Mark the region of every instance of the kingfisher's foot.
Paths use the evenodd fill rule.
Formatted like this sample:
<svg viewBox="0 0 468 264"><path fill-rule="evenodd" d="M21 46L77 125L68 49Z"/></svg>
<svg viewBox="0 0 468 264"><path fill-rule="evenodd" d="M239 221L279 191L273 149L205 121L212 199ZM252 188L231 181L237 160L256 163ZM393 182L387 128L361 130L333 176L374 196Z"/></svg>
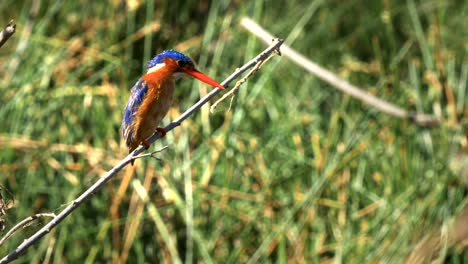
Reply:
<svg viewBox="0 0 468 264"><path fill-rule="evenodd" d="M143 140L142 140L141 144L145 146L145 149L149 149L150 145L150 143L145 139Z"/></svg>
<svg viewBox="0 0 468 264"><path fill-rule="evenodd" d="M165 136L167 132L166 131L164 128L159 127L157 128L156 129L156 133L159 132L161 133L161 138Z"/></svg>

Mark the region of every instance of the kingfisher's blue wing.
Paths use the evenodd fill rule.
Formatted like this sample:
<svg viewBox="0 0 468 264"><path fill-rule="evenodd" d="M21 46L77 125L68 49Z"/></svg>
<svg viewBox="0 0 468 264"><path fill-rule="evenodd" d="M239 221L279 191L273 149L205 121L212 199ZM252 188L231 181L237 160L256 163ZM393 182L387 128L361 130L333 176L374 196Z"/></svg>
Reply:
<svg viewBox="0 0 468 264"><path fill-rule="evenodd" d="M129 98L126 106L124 112L122 120L121 129L122 135L126 142L126 145L129 146L133 138L135 133L134 129L135 115L138 109L142 103L148 91L148 87L147 83L143 80L139 79L131 89L131 94Z"/></svg>

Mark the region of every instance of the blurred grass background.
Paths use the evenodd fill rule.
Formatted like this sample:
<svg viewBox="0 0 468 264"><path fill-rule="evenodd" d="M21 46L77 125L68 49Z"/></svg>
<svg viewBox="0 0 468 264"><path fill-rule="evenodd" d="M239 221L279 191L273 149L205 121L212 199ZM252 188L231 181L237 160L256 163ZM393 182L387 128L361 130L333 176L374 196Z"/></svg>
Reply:
<svg viewBox="0 0 468 264"><path fill-rule="evenodd" d="M139 160L133 168L128 168L25 254L17 263L147 263L175 261L205 263L285 262L300 263L401 263L431 234L441 240L440 245L425 254L445 263L467 263L468 252L450 239L451 225L468 200L466 175L468 114L466 85L468 76L466 23L468 7L464 1L159 1L93 1L1 0L0 5L0 27L13 18L17 24L17 32L0 50L0 182L4 187L1 195L15 201L5 217L8 229L25 217L38 212L58 212L127 153L120 139L120 119L131 87L144 71L146 61L164 49L175 48L192 56L201 70L219 82L266 47L238 25L242 17L249 16L303 54L369 92L409 110L434 114L443 120L441 126L427 129L382 114L339 92L284 58L275 57L238 92L231 112L227 112L228 101L211 115L207 106L153 147L170 146L161 156L163 164L151 159ZM176 117L210 89L199 82L186 79L178 81L175 102L164 124ZM0 248L2 257L42 225L45 220L21 231ZM149 195L147 200L139 198L145 189Z"/></svg>

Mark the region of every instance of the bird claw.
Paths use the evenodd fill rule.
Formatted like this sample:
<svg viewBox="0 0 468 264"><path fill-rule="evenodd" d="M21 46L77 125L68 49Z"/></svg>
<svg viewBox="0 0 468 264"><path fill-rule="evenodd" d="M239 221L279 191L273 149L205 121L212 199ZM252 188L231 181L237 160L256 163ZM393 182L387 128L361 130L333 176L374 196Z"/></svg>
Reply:
<svg viewBox="0 0 468 264"><path fill-rule="evenodd" d="M155 133L161 133L161 138L165 136L167 132L166 131L164 128L158 127L157 129L156 127ZM150 145L150 143L145 139L141 141L141 143L145 148L146 150L149 149Z"/></svg>
<svg viewBox="0 0 468 264"><path fill-rule="evenodd" d="M142 140L141 144L145 146L145 149L149 149L150 145L150 143L145 139L143 140Z"/></svg>
<svg viewBox="0 0 468 264"><path fill-rule="evenodd" d="M158 133L158 132L161 133L161 139L163 136L164 138L167 132L164 128L158 127L155 132Z"/></svg>

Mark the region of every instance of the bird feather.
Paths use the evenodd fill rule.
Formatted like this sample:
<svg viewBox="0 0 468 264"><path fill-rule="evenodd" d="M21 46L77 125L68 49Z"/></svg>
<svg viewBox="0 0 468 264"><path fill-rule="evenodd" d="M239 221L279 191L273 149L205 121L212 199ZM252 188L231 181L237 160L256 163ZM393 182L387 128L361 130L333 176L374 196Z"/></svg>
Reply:
<svg viewBox="0 0 468 264"><path fill-rule="evenodd" d="M136 119L135 115L139 107L142 103L148 91L148 84L144 80L140 78L131 89L131 94L124 111L124 118L122 119L122 123L121 127L122 135L126 142L127 146L130 145L135 135L134 127L133 124Z"/></svg>

